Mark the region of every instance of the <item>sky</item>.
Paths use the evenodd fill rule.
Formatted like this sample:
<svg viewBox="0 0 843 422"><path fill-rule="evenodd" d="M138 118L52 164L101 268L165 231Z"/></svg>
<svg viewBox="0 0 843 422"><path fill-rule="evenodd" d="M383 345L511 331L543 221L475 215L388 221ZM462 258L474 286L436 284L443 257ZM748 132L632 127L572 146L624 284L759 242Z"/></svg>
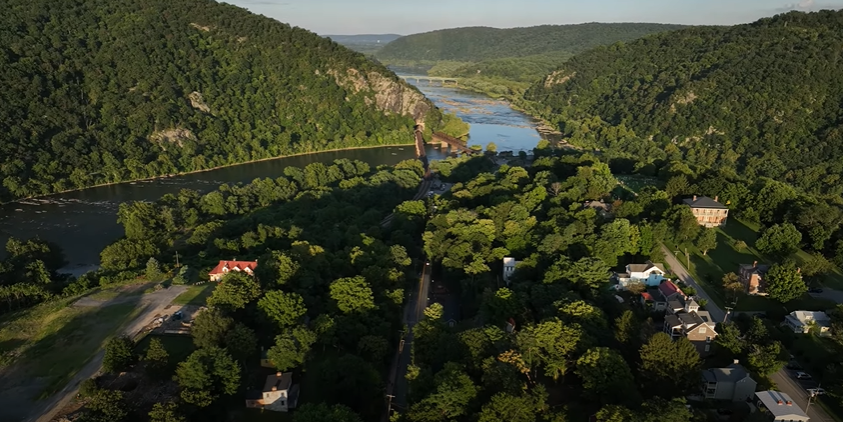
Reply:
<svg viewBox="0 0 843 422"><path fill-rule="evenodd" d="M470 26L489 26L501 28L550 24L571 24L587 22L653 22L698 25L704 24L725 25L751 22L760 18L792 10L808 11L843 8L843 0L220 0L281 21L313 31L321 35L379 34L393 33L405 35L439 29Z"/></svg>

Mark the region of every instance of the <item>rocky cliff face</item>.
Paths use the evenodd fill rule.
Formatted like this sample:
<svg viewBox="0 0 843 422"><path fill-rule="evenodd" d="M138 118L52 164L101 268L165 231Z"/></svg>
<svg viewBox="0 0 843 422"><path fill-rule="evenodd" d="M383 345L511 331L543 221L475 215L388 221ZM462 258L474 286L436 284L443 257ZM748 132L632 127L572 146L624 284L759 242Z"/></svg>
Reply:
<svg viewBox="0 0 843 422"><path fill-rule="evenodd" d="M336 80L339 85L347 88L356 93L367 95L367 102L374 105L380 110L386 113L395 113L412 117L417 121L424 120L425 116L434 108L433 104L428 100L416 89L400 79L396 80L375 71L371 71L364 74L357 70L349 68L344 72L333 70L328 71Z"/></svg>

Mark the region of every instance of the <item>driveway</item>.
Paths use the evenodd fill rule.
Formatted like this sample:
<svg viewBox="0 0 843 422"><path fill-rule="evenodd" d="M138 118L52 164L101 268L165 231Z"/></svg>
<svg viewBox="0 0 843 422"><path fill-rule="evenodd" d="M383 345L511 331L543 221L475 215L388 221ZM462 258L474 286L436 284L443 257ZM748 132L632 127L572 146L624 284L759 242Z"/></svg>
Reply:
<svg viewBox="0 0 843 422"><path fill-rule="evenodd" d="M832 301L839 304L843 304L843 291L833 289L825 287L823 287L823 293L809 293L809 295L815 298L827 300Z"/></svg>
<svg viewBox="0 0 843 422"><path fill-rule="evenodd" d="M779 391L783 392L790 396L801 409L805 410L807 406L808 396L804 388L811 388L815 385L804 386L800 384L800 381L795 379L787 369L783 369L778 372L770 376L777 386ZM836 422L833 418L829 416L821 406L813 403L813 398L812 403L807 412L812 422Z"/></svg>
<svg viewBox="0 0 843 422"><path fill-rule="evenodd" d="M76 395L81 382L96 375L101 368L104 351L101 350L81 369L65 388L48 399L35 403L35 409L23 421L30 422L49 422L59 410L67 406ZM132 336L136 335L139 331L152 321L155 315L163 313L177 296L187 290L187 286L171 286L171 287L141 296L138 303L138 307L144 307L139 316L122 329L121 334ZM116 298L112 300L101 302L99 306L108 306L114 304L127 302L125 298ZM91 302L85 302L82 306L92 306Z"/></svg>
<svg viewBox="0 0 843 422"><path fill-rule="evenodd" d="M693 287L697 292L697 296L704 298L707 302L705 309L708 311L715 322L724 322L726 313L714 302L706 291L700 287L687 271L676 258L671 251L663 245L661 247L667 264L678 279L687 285Z"/></svg>

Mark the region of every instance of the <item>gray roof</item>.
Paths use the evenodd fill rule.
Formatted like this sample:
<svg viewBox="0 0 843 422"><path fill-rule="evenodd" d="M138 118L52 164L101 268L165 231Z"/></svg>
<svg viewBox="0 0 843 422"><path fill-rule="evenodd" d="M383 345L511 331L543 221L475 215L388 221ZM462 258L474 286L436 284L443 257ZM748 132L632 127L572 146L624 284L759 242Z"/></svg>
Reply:
<svg viewBox="0 0 843 422"><path fill-rule="evenodd" d="M681 320L684 325L696 325L700 324L704 322L699 316L694 313L689 313L683 312L678 314L678 318Z"/></svg>
<svg viewBox="0 0 843 422"><path fill-rule="evenodd" d="M739 268L744 269L750 270L754 268L753 267L755 268L753 272L756 273L764 275L769 269L770 267L771 266L762 264L763 265L758 265L754 266L753 264L741 264Z"/></svg>
<svg viewBox="0 0 843 422"><path fill-rule="evenodd" d="M777 419L784 419L794 421L808 421L809 417L805 413L796 403L792 401L791 397L785 393L777 391L761 391L754 394L774 416ZM780 400L783 404L777 404ZM790 405L786 404L790 401Z"/></svg>
<svg viewBox="0 0 843 422"><path fill-rule="evenodd" d="M703 375L708 382L731 382L733 383L741 380L749 376L748 372L745 368L738 364L733 364L725 368L714 368L708 369L703 372Z"/></svg>
<svg viewBox="0 0 843 422"><path fill-rule="evenodd" d="M663 272L666 272L662 263L653 263L648 261L644 264L628 264L628 270L634 272L643 272L653 267L657 268Z"/></svg>
<svg viewBox="0 0 843 422"><path fill-rule="evenodd" d="M669 326L674 327L678 326L683 325L682 321L675 315L666 315L665 318L665 322L669 324Z"/></svg>
<svg viewBox="0 0 843 422"><path fill-rule="evenodd" d="M687 204L693 208L704 208L723 209L727 209L727 207L720 203L708 197L704 196L697 196L696 201L692 198L684 199L684 203Z"/></svg>
<svg viewBox="0 0 843 422"><path fill-rule="evenodd" d="M680 309L684 308L684 305L680 300L674 299L668 301L668 307L672 309Z"/></svg>

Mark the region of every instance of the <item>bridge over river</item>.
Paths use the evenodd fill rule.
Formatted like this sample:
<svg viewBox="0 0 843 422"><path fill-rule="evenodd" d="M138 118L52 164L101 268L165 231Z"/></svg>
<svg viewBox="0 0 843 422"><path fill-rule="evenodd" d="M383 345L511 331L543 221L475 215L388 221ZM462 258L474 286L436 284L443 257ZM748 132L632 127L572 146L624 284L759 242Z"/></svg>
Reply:
<svg viewBox="0 0 843 422"><path fill-rule="evenodd" d="M455 86L459 86L459 78L433 77L427 76L405 75L400 75L398 76L406 81L415 81L416 86L422 82L427 82L428 85L431 85L435 83L439 83L443 86L451 85Z"/></svg>

